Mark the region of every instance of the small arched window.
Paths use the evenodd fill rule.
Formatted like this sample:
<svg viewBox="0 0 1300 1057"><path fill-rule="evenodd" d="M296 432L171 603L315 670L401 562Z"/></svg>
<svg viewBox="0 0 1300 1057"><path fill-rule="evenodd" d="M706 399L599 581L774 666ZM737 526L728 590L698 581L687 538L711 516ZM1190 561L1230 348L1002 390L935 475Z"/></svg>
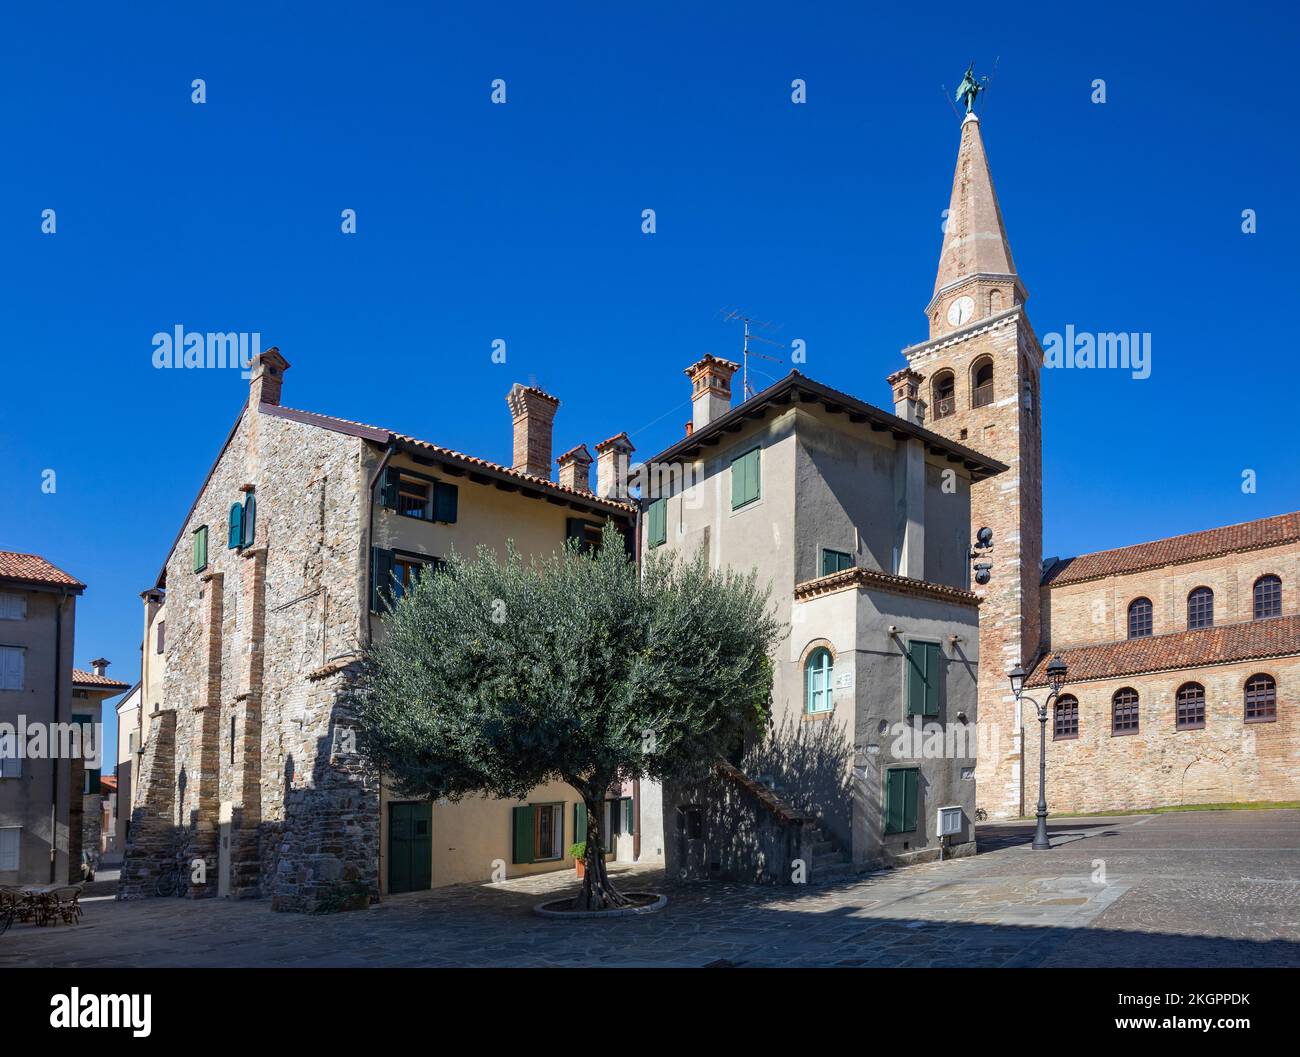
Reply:
<svg viewBox="0 0 1300 1057"><path fill-rule="evenodd" d="M1268 722L1277 720L1277 696L1276 683L1273 677L1264 673L1253 675L1246 681L1244 699L1244 718L1246 722Z"/></svg>
<svg viewBox="0 0 1300 1057"><path fill-rule="evenodd" d="M943 371L935 376L932 386L932 395L935 419L945 417L955 412L955 377L952 371Z"/></svg>
<svg viewBox="0 0 1300 1057"><path fill-rule="evenodd" d="M1079 708L1077 699L1069 694L1057 699L1054 710L1053 736L1055 740L1077 739L1079 730Z"/></svg>
<svg viewBox="0 0 1300 1057"><path fill-rule="evenodd" d="M1139 728L1139 696L1135 690L1126 687L1116 691L1112 699L1112 734L1117 735L1137 733Z"/></svg>
<svg viewBox="0 0 1300 1057"><path fill-rule="evenodd" d="M1269 574L1259 577L1255 582L1253 592L1254 619L1262 619L1280 616L1282 611L1281 586L1281 581L1278 576Z"/></svg>
<svg viewBox="0 0 1300 1057"><path fill-rule="evenodd" d="M1176 692L1176 729L1181 730L1205 728L1205 688L1197 683L1185 683Z"/></svg>
<svg viewBox="0 0 1300 1057"><path fill-rule="evenodd" d="M1150 599L1142 597L1132 601L1128 608L1128 638L1132 639L1152 636L1152 616L1153 608Z"/></svg>
<svg viewBox="0 0 1300 1057"><path fill-rule="evenodd" d="M832 709L832 688L833 664L830 652L826 647L818 647L809 656L805 665L806 689L806 713L813 714L827 712Z"/></svg>
<svg viewBox="0 0 1300 1057"><path fill-rule="evenodd" d="M1213 625L1213 592L1209 587L1202 586L1194 589L1189 593L1187 607L1188 614L1187 625L1189 629L1205 628Z"/></svg>
<svg viewBox="0 0 1300 1057"><path fill-rule="evenodd" d="M1002 307L1002 291L995 289L989 292L989 309L990 313L996 313L1001 311Z"/></svg>
<svg viewBox="0 0 1300 1057"><path fill-rule="evenodd" d="M993 379L994 371L992 358L984 357L973 364L971 370L971 408L977 408L989 405L993 402Z"/></svg>

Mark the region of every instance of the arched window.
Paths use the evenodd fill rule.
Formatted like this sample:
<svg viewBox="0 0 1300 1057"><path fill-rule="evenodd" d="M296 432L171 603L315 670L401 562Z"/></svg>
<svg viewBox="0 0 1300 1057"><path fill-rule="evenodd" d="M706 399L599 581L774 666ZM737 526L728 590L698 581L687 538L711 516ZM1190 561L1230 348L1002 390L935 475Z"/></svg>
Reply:
<svg viewBox="0 0 1300 1057"><path fill-rule="evenodd" d="M1194 589L1188 594L1188 614L1187 625L1189 629L1205 628L1213 625L1213 593L1210 588L1202 586Z"/></svg>
<svg viewBox="0 0 1300 1057"><path fill-rule="evenodd" d="M943 371L935 376L932 384L933 414L936 419L948 416L955 411L955 377L952 371Z"/></svg>
<svg viewBox="0 0 1300 1057"><path fill-rule="evenodd" d="M1176 692L1176 729L1180 730L1205 728L1205 688L1197 683L1185 683Z"/></svg>
<svg viewBox="0 0 1300 1057"><path fill-rule="evenodd" d="M1152 636L1152 603L1148 598L1142 597L1132 601L1128 608L1128 638L1131 639Z"/></svg>
<svg viewBox="0 0 1300 1057"><path fill-rule="evenodd" d="M1260 673L1251 676L1246 682L1244 700L1245 705L1244 718L1246 722L1264 722L1275 721L1277 717L1276 683L1271 675Z"/></svg>
<svg viewBox="0 0 1300 1057"><path fill-rule="evenodd" d="M971 370L971 408L977 408L989 405L993 402L993 362L991 358L985 357L973 363Z"/></svg>
<svg viewBox="0 0 1300 1057"><path fill-rule="evenodd" d="M1078 700L1069 694L1057 699L1054 710L1053 736L1055 740L1077 739L1079 730Z"/></svg>
<svg viewBox="0 0 1300 1057"><path fill-rule="evenodd" d="M830 652L826 647L817 647L809 656L805 664L806 687L805 706L808 714L827 712L832 709L832 688L833 664Z"/></svg>
<svg viewBox="0 0 1300 1057"><path fill-rule="evenodd" d="M1281 581L1278 576L1269 574L1259 577L1255 582L1253 591L1254 619L1262 619L1280 616L1282 611L1281 588Z"/></svg>
<svg viewBox="0 0 1300 1057"><path fill-rule="evenodd" d="M1112 735L1135 734L1139 728L1139 697L1135 690L1126 687L1116 691L1112 699Z"/></svg>
<svg viewBox="0 0 1300 1057"><path fill-rule="evenodd" d="M996 288L989 292L989 310L991 314L1000 312L1002 308L1002 292Z"/></svg>

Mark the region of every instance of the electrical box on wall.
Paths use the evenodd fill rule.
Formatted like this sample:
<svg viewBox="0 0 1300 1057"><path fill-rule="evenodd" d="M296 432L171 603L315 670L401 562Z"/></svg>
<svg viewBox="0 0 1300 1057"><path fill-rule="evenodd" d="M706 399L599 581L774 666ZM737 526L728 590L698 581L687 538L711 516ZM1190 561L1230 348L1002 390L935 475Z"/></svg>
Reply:
<svg viewBox="0 0 1300 1057"><path fill-rule="evenodd" d="M961 807L940 807L937 814L937 832L939 836L955 835L961 833L963 822L963 813Z"/></svg>

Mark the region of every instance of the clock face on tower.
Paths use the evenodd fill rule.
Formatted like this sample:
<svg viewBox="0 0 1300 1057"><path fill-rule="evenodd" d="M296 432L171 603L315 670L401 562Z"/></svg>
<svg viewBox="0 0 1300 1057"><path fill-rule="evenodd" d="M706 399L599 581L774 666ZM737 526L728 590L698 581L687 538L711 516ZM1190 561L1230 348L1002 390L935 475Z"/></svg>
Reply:
<svg viewBox="0 0 1300 1057"><path fill-rule="evenodd" d="M972 318L974 310L974 300L969 296L963 296L953 300L948 307L947 320L951 326L961 326Z"/></svg>

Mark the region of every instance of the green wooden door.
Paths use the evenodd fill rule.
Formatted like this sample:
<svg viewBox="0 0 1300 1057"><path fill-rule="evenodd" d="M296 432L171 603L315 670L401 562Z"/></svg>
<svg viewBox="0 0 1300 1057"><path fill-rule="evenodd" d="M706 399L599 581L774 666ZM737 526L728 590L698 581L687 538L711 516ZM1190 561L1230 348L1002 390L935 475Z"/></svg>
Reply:
<svg viewBox="0 0 1300 1057"><path fill-rule="evenodd" d="M431 885L432 859L432 804L428 802L403 802L389 804L389 894L430 889Z"/></svg>

